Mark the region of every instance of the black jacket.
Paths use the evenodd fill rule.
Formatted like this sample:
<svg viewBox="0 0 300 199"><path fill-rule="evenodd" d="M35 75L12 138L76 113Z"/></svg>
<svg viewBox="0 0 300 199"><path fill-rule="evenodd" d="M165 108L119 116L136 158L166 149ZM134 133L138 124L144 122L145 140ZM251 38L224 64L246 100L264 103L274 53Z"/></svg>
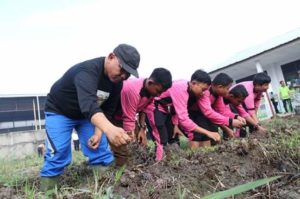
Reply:
<svg viewBox="0 0 300 199"><path fill-rule="evenodd" d="M72 119L81 119L85 118L90 120L93 115L98 112L103 112L109 119L112 115L114 113L118 103L123 82L117 83L112 83L104 73L104 57L100 57L82 62L70 68L59 80L54 83L47 97L45 108L45 112L53 112L64 115Z"/></svg>

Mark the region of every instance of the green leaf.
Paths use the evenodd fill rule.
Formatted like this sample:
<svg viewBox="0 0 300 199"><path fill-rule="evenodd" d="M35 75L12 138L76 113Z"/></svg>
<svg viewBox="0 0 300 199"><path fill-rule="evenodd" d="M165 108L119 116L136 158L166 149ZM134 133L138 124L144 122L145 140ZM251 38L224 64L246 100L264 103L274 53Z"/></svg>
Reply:
<svg viewBox="0 0 300 199"><path fill-rule="evenodd" d="M273 177L262 179L252 182L247 183L242 185L237 186L227 190L218 192L204 197L201 199L221 199L233 196L240 193L253 189L259 186L261 186L268 183L281 177L282 176L277 176Z"/></svg>

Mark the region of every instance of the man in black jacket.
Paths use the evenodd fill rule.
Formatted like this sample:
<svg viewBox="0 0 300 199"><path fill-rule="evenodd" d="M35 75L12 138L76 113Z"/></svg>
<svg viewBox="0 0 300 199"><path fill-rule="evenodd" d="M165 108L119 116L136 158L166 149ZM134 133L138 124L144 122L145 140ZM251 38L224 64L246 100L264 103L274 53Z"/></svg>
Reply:
<svg viewBox="0 0 300 199"><path fill-rule="evenodd" d="M115 146L119 146L128 143L131 139L122 128L113 125L109 120L114 112L120 97L122 85L122 81L127 79L131 74L138 77L137 69L140 61L140 56L137 50L132 46L125 44L120 44L106 57L101 57L85 61L72 67L57 81L53 85L47 97L45 108L45 123L47 136L46 145L45 161L40 173L41 177L41 190L46 191L55 187L58 181L58 177L62 174L65 167L71 163L71 136L73 129L77 130L82 151L89 160L89 164L100 168L104 168L112 163L114 159L109 146L108 141Z"/></svg>

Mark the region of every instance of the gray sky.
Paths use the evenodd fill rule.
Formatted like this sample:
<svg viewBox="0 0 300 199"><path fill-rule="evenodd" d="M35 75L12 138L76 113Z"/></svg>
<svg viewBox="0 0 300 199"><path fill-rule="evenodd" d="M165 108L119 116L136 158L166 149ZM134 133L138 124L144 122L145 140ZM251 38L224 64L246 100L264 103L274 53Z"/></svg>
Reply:
<svg viewBox="0 0 300 199"><path fill-rule="evenodd" d="M140 76L148 76L155 67L166 67L172 72L174 79L188 79L195 70L201 68L209 72L213 67L242 50L261 43L294 29L300 27L300 1L294 0L275 1L269 0L208 0L153 0L149 1L141 0L80 0L46 0L0 0L0 7L0 94L18 94L47 93L52 85L68 68L77 63L88 59L108 55L118 43L127 43L135 46L141 53Z"/></svg>

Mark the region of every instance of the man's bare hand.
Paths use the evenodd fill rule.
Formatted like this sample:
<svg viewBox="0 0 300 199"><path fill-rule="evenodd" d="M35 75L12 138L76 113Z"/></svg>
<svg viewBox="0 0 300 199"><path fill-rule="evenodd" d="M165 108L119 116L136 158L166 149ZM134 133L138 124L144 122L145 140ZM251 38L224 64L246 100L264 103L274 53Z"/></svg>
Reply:
<svg viewBox="0 0 300 199"><path fill-rule="evenodd" d="M178 135L179 136L184 136L183 132L181 131L177 125L174 125L173 134L172 138L174 138Z"/></svg>
<svg viewBox="0 0 300 199"><path fill-rule="evenodd" d="M237 119L233 119L232 122L232 126L237 127L235 128L240 128L245 124L243 122Z"/></svg>
<svg viewBox="0 0 300 199"><path fill-rule="evenodd" d="M136 136L134 131L127 131L127 133L133 143L134 142L136 141Z"/></svg>
<svg viewBox="0 0 300 199"><path fill-rule="evenodd" d="M124 129L114 126L113 125L110 129L105 132L110 143L116 146L124 145L129 143L132 140L130 136L126 133Z"/></svg>
<svg viewBox="0 0 300 199"><path fill-rule="evenodd" d="M94 134L88 141L88 147L95 150L97 149L100 143L102 135L100 135Z"/></svg>
<svg viewBox="0 0 300 199"><path fill-rule="evenodd" d="M228 128L228 129L225 130L225 132L228 138L234 138L235 136L235 134L233 130Z"/></svg>
<svg viewBox="0 0 300 199"><path fill-rule="evenodd" d="M218 132L209 132L211 133L208 134L206 135L215 141L218 142L221 140L221 137Z"/></svg>
<svg viewBox="0 0 300 199"><path fill-rule="evenodd" d="M146 135L146 130L145 129L141 128L138 134L138 143L144 146L147 146L148 141Z"/></svg>
<svg viewBox="0 0 300 199"><path fill-rule="evenodd" d="M244 124L242 125L246 125L246 121L245 118L239 116L236 118Z"/></svg>
<svg viewBox="0 0 300 199"><path fill-rule="evenodd" d="M257 131L259 133L266 133L267 131L267 129L261 126L258 126Z"/></svg>

